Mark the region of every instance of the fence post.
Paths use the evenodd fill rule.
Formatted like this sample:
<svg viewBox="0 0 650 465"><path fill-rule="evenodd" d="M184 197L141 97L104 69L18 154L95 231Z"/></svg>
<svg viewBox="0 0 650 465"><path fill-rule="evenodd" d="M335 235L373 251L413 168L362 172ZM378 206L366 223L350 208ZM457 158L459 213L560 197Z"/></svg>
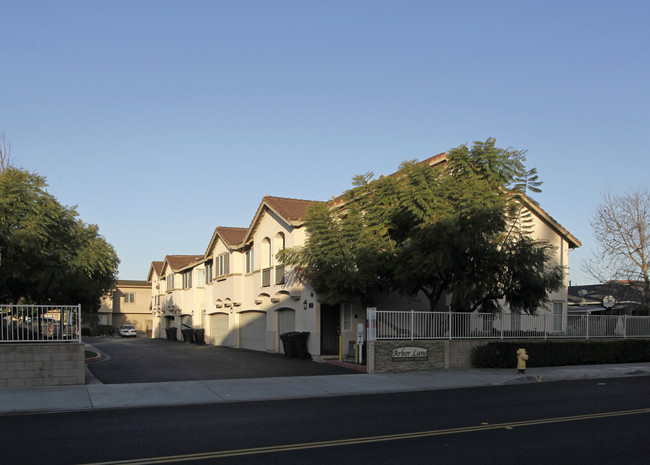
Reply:
<svg viewBox="0 0 650 465"><path fill-rule="evenodd" d="M81 304L78 304L77 307L77 334L78 342L81 342Z"/></svg>
<svg viewBox="0 0 650 465"><path fill-rule="evenodd" d="M411 312L410 323L410 339L413 340L414 338L414 311L412 308Z"/></svg>
<svg viewBox="0 0 650 465"><path fill-rule="evenodd" d="M449 319L448 323L449 331L449 340L452 340L452 321L453 321L451 309L448 314L449 315L448 319Z"/></svg>
<svg viewBox="0 0 650 465"><path fill-rule="evenodd" d="M377 337L377 311L376 307L368 307L367 310L367 341L376 341Z"/></svg>
<svg viewBox="0 0 650 465"><path fill-rule="evenodd" d="M548 325L547 327L548 323L547 321L548 319L549 314L544 314L544 340L548 339L547 338L548 330L547 331ZM552 323L553 325L553 321L552 319Z"/></svg>

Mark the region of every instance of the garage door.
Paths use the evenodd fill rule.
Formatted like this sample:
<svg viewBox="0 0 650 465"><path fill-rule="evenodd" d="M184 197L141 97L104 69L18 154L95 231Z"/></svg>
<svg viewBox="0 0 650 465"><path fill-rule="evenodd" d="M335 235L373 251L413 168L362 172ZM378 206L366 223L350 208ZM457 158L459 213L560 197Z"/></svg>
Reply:
<svg viewBox="0 0 650 465"><path fill-rule="evenodd" d="M240 314L240 347L255 350L266 350L266 312L246 312Z"/></svg>
<svg viewBox="0 0 650 465"><path fill-rule="evenodd" d="M212 344L217 345L222 345L226 343L227 337L229 333L229 315L220 313L210 315L210 320L211 340Z"/></svg>
<svg viewBox="0 0 650 465"><path fill-rule="evenodd" d="M291 309L283 309L278 312L278 319L279 317L278 326L279 330L278 335L289 332L295 331L295 311ZM284 353L283 345L280 341L279 345L279 349L280 353Z"/></svg>

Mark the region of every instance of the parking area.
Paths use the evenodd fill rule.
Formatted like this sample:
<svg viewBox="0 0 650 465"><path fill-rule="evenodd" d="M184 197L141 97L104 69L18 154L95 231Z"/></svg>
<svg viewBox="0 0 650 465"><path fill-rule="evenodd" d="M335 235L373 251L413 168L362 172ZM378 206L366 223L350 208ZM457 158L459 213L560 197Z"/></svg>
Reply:
<svg viewBox="0 0 650 465"><path fill-rule="evenodd" d="M301 376L354 374L360 372L339 366L315 362L308 359L292 359L280 354L218 346L188 344L183 342L146 338L95 337L84 338L83 342L97 349L107 356L101 361L88 364L88 368L99 381L105 384L140 383L221 379L234 379Z"/></svg>

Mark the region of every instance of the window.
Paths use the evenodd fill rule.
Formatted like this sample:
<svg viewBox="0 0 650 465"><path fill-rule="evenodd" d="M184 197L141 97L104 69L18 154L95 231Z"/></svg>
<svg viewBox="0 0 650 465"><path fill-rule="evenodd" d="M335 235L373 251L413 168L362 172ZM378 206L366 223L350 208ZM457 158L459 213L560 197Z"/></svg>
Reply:
<svg viewBox="0 0 650 465"><path fill-rule="evenodd" d="M343 316L343 330L352 330L351 323L352 305L350 304L342 304Z"/></svg>
<svg viewBox="0 0 650 465"><path fill-rule="evenodd" d="M197 287L201 288L205 286L205 270L203 269L198 269L197 272Z"/></svg>
<svg viewBox="0 0 650 465"><path fill-rule="evenodd" d="M124 296L124 302L127 303L134 303L135 301L135 294L133 293L125 293Z"/></svg>
<svg viewBox="0 0 650 465"><path fill-rule="evenodd" d="M205 264L205 273L206 283L209 284L213 282L213 262L214 261L210 260Z"/></svg>
<svg viewBox="0 0 650 465"><path fill-rule="evenodd" d="M192 287L192 271L188 271L183 273L183 289L188 289Z"/></svg>
<svg viewBox="0 0 650 465"><path fill-rule="evenodd" d="M166 281L166 290L169 291L173 290L174 288L174 278L173 274L171 274L167 276Z"/></svg>
<svg viewBox="0 0 650 465"><path fill-rule="evenodd" d="M246 251L245 256L245 273L252 273L254 270L254 258L253 249L251 248L250 250Z"/></svg>
<svg viewBox="0 0 650 465"><path fill-rule="evenodd" d="M262 268L268 268L272 266L272 257L271 242L268 237L263 239L262 244L262 249L261 264Z"/></svg>
<svg viewBox="0 0 650 465"><path fill-rule="evenodd" d="M226 254L222 254L217 257L217 276L223 276L229 274L229 256L226 252Z"/></svg>

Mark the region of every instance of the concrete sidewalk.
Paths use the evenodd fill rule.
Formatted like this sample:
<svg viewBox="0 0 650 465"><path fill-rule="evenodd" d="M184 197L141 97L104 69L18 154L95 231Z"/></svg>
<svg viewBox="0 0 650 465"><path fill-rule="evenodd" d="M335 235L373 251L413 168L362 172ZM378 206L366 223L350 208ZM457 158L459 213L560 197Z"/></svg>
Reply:
<svg viewBox="0 0 650 465"><path fill-rule="evenodd" d="M291 399L433 390L584 379L612 378L617 377L650 375L650 363L632 364L534 368L528 369L526 374L520 374L514 369L479 369L380 374L368 374L240 379L104 385L96 382L80 386L9 388L0 388L0 414L65 411L156 406Z"/></svg>

